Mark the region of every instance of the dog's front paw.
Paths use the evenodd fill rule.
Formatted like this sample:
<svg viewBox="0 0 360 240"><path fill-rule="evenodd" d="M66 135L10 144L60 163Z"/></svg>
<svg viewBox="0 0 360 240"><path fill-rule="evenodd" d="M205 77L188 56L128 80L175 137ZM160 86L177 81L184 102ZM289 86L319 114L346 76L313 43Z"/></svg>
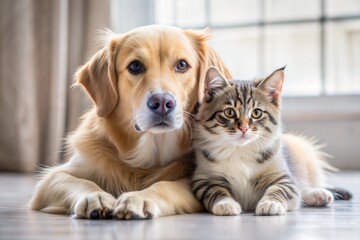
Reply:
<svg viewBox="0 0 360 240"><path fill-rule="evenodd" d="M74 209L75 217L78 218L101 219L109 219L113 218L113 207L115 203L115 198L108 193L104 192L93 192L88 195L81 198L75 203Z"/></svg>
<svg viewBox="0 0 360 240"><path fill-rule="evenodd" d="M286 210L282 203L281 203L277 201L270 200L266 200L264 201L260 201L257 206L256 209L256 215L284 215L286 212Z"/></svg>
<svg viewBox="0 0 360 240"><path fill-rule="evenodd" d="M211 210L214 215L226 216L230 216L239 215L241 212L241 207L239 203L234 200L230 198L226 198L219 201L213 206Z"/></svg>
<svg viewBox="0 0 360 240"><path fill-rule="evenodd" d="M324 207L328 205L334 201L334 199L333 194L329 191L325 189L321 188L312 188L314 189L310 189L303 191L302 195L302 199L305 205L309 207Z"/></svg>
<svg viewBox="0 0 360 240"><path fill-rule="evenodd" d="M156 203L149 199L145 199L139 192L129 192L123 194L116 200L114 214L115 218L120 219L128 220L149 219L159 216L160 211Z"/></svg>

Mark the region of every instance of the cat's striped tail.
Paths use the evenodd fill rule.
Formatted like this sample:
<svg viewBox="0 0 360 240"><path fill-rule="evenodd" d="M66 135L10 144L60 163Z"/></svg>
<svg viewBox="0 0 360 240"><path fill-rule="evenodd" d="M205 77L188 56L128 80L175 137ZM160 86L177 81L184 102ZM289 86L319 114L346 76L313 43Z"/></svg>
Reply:
<svg viewBox="0 0 360 240"><path fill-rule="evenodd" d="M333 194L335 200L349 200L353 198L352 193L347 190L343 188L339 188L335 187L337 188L325 188Z"/></svg>

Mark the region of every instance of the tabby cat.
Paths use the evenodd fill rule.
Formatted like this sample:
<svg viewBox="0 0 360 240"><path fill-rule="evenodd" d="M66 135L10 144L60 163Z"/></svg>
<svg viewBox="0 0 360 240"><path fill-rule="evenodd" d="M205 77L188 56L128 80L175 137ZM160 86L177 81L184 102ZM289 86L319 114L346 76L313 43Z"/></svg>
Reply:
<svg viewBox="0 0 360 240"><path fill-rule="evenodd" d="M276 70L268 77L261 81L236 81L228 82L216 68L212 67L208 70L205 81L206 85L204 98L199 110L199 118L196 128L196 136L194 140L194 148L196 155L196 169L193 176L192 187L194 194L204 205L207 210L216 215L238 215L243 211L254 211L258 215L281 215L298 208L302 200L306 206L325 206L332 202L334 198L347 199L351 197L350 193L343 189L325 189L324 176L324 169L333 169L323 159L324 155L312 141L296 136L282 134L281 113L281 94L284 77L284 68Z"/></svg>

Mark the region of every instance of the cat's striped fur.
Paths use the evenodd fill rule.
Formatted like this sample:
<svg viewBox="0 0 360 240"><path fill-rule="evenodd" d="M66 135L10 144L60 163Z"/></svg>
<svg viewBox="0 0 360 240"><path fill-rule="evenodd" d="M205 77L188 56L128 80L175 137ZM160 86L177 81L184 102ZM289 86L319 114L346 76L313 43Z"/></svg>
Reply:
<svg viewBox="0 0 360 240"><path fill-rule="evenodd" d="M238 215L242 210L249 211L254 211L259 215L281 215L288 211L295 210L299 205L302 197L306 204L312 206L321 206L326 205L333 201L333 196L330 191L322 188L324 183L320 183L323 176L323 168L328 166L321 158L318 150L306 140L298 137L283 135L281 127L281 92L284 75L284 68L276 71L263 81L235 81L229 82L214 68L210 68L206 77L206 87L204 99L199 110L199 120L197 124L197 132L194 142L197 166L193 176L192 188L195 195L204 205L207 210L217 215ZM298 149L294 150L286 144L293 146L292 141L300 141L299 147L305 144L310 144L310 150L316 155L304 159L315 162L311 173L307 169L312 168L304 161L304 166L300 166L297 158L293 156ZM311 174L317 174L313 180Z"/></svg>

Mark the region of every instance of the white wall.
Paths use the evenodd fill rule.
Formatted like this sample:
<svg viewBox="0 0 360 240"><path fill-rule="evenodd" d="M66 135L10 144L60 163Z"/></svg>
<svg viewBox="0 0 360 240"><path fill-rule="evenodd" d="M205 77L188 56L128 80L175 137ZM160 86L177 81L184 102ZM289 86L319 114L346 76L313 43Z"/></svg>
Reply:
<svg viewBox="0 0 360 240"><path fill-rule="evenodd" d="M328 161L333 165L341 169L355 170L354 169L360 170L360 96L329 96L325 97L313 97L285 98L283 101L283 121L285 131L299 133L309 136L313 136L319 139L319 143L323 143L327 144L323 150L334 157Z"/></svg>

